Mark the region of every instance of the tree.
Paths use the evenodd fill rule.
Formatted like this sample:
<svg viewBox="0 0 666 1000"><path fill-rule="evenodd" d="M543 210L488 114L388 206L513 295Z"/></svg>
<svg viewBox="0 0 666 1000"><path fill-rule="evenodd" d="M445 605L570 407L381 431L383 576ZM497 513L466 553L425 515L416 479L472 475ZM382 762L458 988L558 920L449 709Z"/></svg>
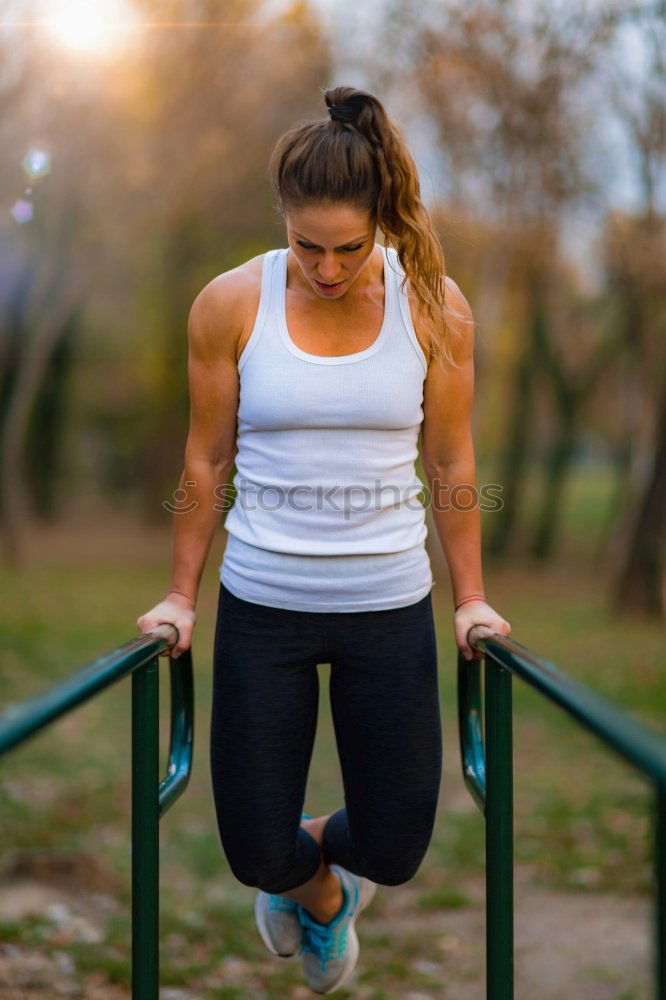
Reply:
<svg viewBox="0 0 666 1000"><path fill-rule="evenodd" d="M553 402L551 417L553 428L547 454L540 507L530 551L535 558L545 558L553 551L566 473L572 458L582 407L617 346L611 331L588 329L594 348L564 360L567 336L561 344L562 327L553 322L552 301L569 302L574 309L577 291L561 282L566 272L561 247L561 232L568 213L596 195L597 179L587 168L584 156L592 114L580 101L610 43L618 15L603 8L537 6L530 10L512 0L499 4L478 0L474 3L395 7L392 31L402 26L401 62L408 67L413 86L435 126L448 195L447 213L474 214L484 227L493 222L500 235L495 253L503 258L506 279L515 289L507 297L513 308L513 355L505 406L508 411L499 475L503 488L503 507L494 514L488 550L497 557L506 553L519 524L530 452L542 444L533 438L538 387L544 386Z"/></svg>
<svg viewBox="0 0 666 1000"><path fill-rule="evenodd" d="M276 135L296 119L318 107L318 90L328 74L328 55L316 20L300 2L270 15L258 0L238 0L225 6L196 0L135 0L146 21L172 24L169 29L142 32L121 58L87 60L60 51L38 33L0 36L0 139L3 149L18 150L15 164L0 163L0 186L5 194L20 193L20 158L36 141L51 153L51 173L33 186L34 219L24 227L0 222L0 254L12 277L0 299L0 505L4 556L18 566L27 518L44 511L37 475L24 476L26 454L35 455L35 429L52 388L53 375L76 317L80 325L74 364L81 384L74 441L85 438L95 465L80 472L90 480L99 475L105 490L122 448L127 475L114 486L144 494L144 509L150 517L165 516L160 503L177 480L187 426L186 315L194 295L213 275L264 249L278 237L279 229L264 171L270 147ZM61 381L61 393L74 382ZM277 46L281 60L270 58Z"/></svg>
<svg viewBox="0 0 666 1000"><path fill-rule="evenodd" d="M622 503L612 539L610 566L611 577L610 604L615 613L636 611L663 618L666 605L666 217L656 198L666 188L666 104L664 86L666 75L666 25L657 10L634 12L627 27L639 39L643 55L637 79L616 67L612 76L613 103L633 145L641 206L633 216L617 213L611 218L605 241L608 294L618 299L622 315L626 376L632 388L631 406L648 411L641 438L626 441Z"/></svg>

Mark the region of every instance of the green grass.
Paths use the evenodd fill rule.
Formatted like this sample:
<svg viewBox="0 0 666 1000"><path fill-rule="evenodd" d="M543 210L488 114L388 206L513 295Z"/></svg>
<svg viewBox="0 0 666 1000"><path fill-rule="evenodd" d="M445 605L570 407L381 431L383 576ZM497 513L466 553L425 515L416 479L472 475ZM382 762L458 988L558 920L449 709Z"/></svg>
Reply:
<svg viewBox="0 0 666 1000"><path fill-rule="evenodd" d="M463 908L470 905L470 899L468 895L455 889L442 888L422 895L417 897L415 905L422 910L433 910L456 909Z"/></svg>
<svg viewBox="0 0 666 1000"><path fill-rule="evenodd" d="M0 919L0 940L51 955L67 948L81 983L93 971L122 986L129 982L129 927L130 685L123 682L27 743L4 760L0 788L3 837L0 870L6 881L16 873L18 855L29 872L31 857L70 859L68 890L87 898L93 871L96 892L110 901L102 942L62 941L62 931L43 914L25 920ZM519 681L514 681L515 861L529 866L534 883L560 889L647 893L651 888L650 789L641 778L555 707ZM251 996L286 997L303 983L298 962L278 964L262 948L252 921L253 891L233 880L219 844L210 789L207 754L211 658L221 537L203 576L194 644L196 706L194 771L186 794L165 817L160 827L162 985L194 989L196 996L211 1000ZM485 566L487 598L513 625L513 637L663 732L666 707L666 673L662 667L662 628L659 623L611 616L605 604L606 581L584 556L594 550L600 511L610 495L607 481L578 479L567 493L564 551L571 552L585 539L579 562L561 556L551 568ZM4 703L24 699L137 634L136 618L160 598L168 580L169 532L145 544L118 534L108 558L90 558L95 536L72 544L67 558L46 548L19 574L0 570L3 611L0 682ZM446 580L433 590L440 659L440 684L445 750L445 774L436 829L424 863L408 889L414 934L390 929L391 900L402 890L380 890L362 925L364 952L358 979L371 999L402 997L407 988L438 996L436 978L414 965L432 958L435 941L428 921L475 905L465 885L484 874L483 820L462 784L456 726L456 656ZM343 799L327 690L328 666L321 666L320 715L306 803L308 813L331 812ZM168 733L168 686L166 669L161 673L161 731L164 760Z"/></svg>

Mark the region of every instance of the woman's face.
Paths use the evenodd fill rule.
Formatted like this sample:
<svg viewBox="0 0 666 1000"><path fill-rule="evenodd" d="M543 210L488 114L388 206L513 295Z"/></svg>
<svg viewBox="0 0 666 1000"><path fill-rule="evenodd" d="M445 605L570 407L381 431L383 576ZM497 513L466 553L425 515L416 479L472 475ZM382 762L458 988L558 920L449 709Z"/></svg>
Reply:
<svg viewBox="0 0 666 1000"><path fill-rule="evenodd" d="M337 299L345 295L369 262L375 246L376 224L371 213L346 203L318 202L302 207L287 209L284 214L289 246L299 264L305 279L320 298Z"/></svg>

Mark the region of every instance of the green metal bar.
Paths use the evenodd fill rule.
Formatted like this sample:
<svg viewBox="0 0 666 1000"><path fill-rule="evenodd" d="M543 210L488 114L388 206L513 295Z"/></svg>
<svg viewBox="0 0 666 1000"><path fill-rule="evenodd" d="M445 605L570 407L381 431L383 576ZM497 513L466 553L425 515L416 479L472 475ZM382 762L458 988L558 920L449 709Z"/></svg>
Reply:
<svg viewBox="0 0 666 1000"><path fill-rule="evenodd" d="M158 836L159 809L158 792L159 746L159 684L158 661L155 657L149 664L133 674L132 682L132 1000L157 1000L159 989L158 955L159 939L158 906L159 898Z"/></svg>
<svg viewBox="0 0 666 1000"><path fill-rule="evenodd" d="M513 880L511 686L511 675L516 675L563 709L655 784L654 852L656 901L654 937L655 945L656 999L666 1000L666 743L660 735L637 722L611 702L562 673L551 663L536 656L520 644L481 625L469 629L468 643L484 653L486 667L485 730L485 749L481 738L479 720L480 674L473 661L466 661L459 653L458 670L458 691L461 751L464 779L473 797L486 816L487 916L487 995L490 1000L510 1000L513 996Z"/></svg>
<svg viewBox="0 0 666 1000"><path fill-rule="evenodd" d="M666 996L666 788L658 786L656 790L655 803L655 821L654 828L656 900L655 927L655 966L657 990L656 994L657 1000L665 1000Z"/></svg>
<svg viewBox="0 0 666 1000"><path fill-rule="evenodd" d="M486 936L487 1000L513 1000L514 971L513 966L513 843L512 736L512 678L509 672L501 668L486 668L485 685L486 780L486 897L487 901Z"/></svg>
<svg viewBox="0 0 666 1000"><path fill-rule="evenodd" d="M170 647L164 638L152 638L150 633L132 640L60 681L44 693L28 699L16 705L9 705L0 716L0 755L21 743L49 724L149 662L155 655Z"/></svg>
<svg viewBox="0 0 666 1000"><path fill-rule="evenodd" d="M636 721L627 713L605 698L564 674L551 662L541 659L517 642L499 634L483 635L482 630L489 631L483 626L474 626L470 631L474 648L479 649L496 664L512 672L562 708L585 728L594 733L624 759L661 786L666 788L666 742L662 736Z"/></svg>
<svg viewBox="0 0 666 1000"><path fill-rule="evenodd" d="M157 655L169 648L169 642L164 638L159 638L159 629L131 641L77 671L45 692L15 705L8 706L0 715L0 755L21 744L51 723L97 695L115 683L145 666ZM176 801L188 783L192 764L193 736L193 674L191 652L189 648L176 659L169 658L171 687L171 736L167 774L159 786L160 816Z"/></svg>
<svg viewBox="0 0 666 1000"><path fill-rule="evenodd" d="M171 734L167 775L159 785L159 655L177 642L177 628L163 623L152 632L134 639L59 682L45 693L9 707L0 716L0 755L22 743L52 722L128 675L132 676L132 1000L157 1000L159 987L158 922L159 889L158 826L160 816L176 801L188 782L192 764L193 734L193 678L191 650L187 650L176 659L169 658L171 690Z"/></svg>

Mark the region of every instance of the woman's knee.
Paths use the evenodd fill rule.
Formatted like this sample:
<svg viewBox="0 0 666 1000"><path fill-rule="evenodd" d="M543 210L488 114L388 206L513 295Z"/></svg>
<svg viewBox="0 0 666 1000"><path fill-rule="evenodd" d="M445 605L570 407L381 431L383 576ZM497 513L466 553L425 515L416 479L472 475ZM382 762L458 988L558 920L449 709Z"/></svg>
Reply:
<svg viewBox="0 0 666 1000"><path fill-rule="evenodd" d="M416 855L402 856L387 856L374 854L363 859L360 864L363 876L380 885L395 886L403 884L409 881L415 876L421 865L425 852Z"/></svg>
<svg viewBox="0 0 666 1000"><path fill-rule="evenodd" d="M318 843L312 838L305 835L305 831L299 831L297 844L287 850L276 841L270 844L264 843L263 849L259 849L257 843L223 837L222 844L231 872L238 881L247 886L260 889L271 894L278 894L298 886L309 880L317 871L321 860Z"/></svg>
<svg viewBox="0 0 666 1000"><path fill-rule="evenodd" d="M276 894L291 888L293 866L284 863L284 859L274 858L261 860L255 857L240 857L227 854L227 860L232 873L239 882L249 887L257 888L269 893Z"/></svg>
<svg viewBox="0 0 666 1000"><path fill-rule="evenodd" d="M241 883L255 889L261 889L265 892L280 893L306 882L309 877L305 869L312 866L307 859L298 859L294 856L276 855L267 856L262 858L256 855L227 853L226 857L233 876Z"/></svg>
<svg viewBox="0 0 666 1000"><path fill-rule="evenodd" d="M414 877L422 864L432 837L432 824L428 823L425 828L418 831L403 828L392 831L385 824L380 835L372 834L369 827L362 828L359 839L354 838L354 852L363 868L363 874L372 881L382 885L393 886L406 883Z"/></svg>

